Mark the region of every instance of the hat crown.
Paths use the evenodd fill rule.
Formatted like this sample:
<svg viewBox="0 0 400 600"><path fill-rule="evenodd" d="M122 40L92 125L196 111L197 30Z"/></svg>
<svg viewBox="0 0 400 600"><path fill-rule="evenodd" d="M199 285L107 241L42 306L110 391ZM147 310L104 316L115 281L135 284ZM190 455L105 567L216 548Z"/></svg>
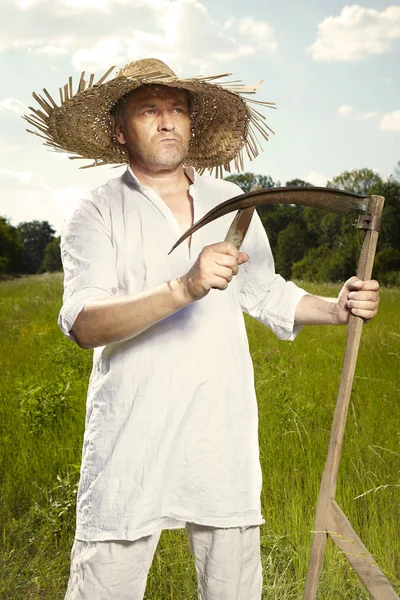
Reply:
<svg viewBox="0 0 400 600"><path fill-rule="evenodd" d="M146 58L131 62L124 66L118 73L117 77L125 77L134 79L158 76L168 78L177 78L174 72L161 60L153 58Z"/></svg>

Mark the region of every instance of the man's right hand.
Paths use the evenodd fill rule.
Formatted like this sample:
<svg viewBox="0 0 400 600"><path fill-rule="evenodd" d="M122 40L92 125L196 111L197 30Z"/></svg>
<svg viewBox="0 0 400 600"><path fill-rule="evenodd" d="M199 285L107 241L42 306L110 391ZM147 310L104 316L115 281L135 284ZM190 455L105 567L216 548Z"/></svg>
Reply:
<svg viewBox="0 0 400 600"><path fill-rule="evenodd" d="M229 283L238 272L238 266L246 262L249 258L247 254L243 252L239 252L231 242L220 242L204 247L197 259L187 274L179 278L178 280L183 289L185 294L193 301L201 299L212 289L218 289L223 290L227 288Z"/></svg>

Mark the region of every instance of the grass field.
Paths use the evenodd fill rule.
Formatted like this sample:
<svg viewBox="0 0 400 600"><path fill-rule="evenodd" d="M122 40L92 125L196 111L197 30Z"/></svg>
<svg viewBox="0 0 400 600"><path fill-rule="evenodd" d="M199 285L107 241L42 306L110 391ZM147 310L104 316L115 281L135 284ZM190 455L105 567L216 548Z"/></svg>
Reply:
<svg viewBox="0 0 400 600"><path fill-rule="evenodd" d="M82 350L62 336L56 322L62 295L62 275L53 274L0 282L0 375L1 471L0 512L1 532L0 571L0 598L10 600L63 600L68 577L70 552L74 530L74 508L83 433L86 388L91 365L91 351ZM311 545L314 513L336 397L346 334L345 328L313 327L304 329L294 342L281 342L259 323L246 318L248 333L255 370L255 381L259 405L260 454L263 471L262 513L267 522L262 528L262 549L265 599L301 600ZM400 289L383 289L379 316L364 328L348 420L337 491L338 503L399 594L400 586ZM197 598L194 567L183 530L163 532L149 576L146 600L191 600ZM328 542L318 600L358 600L370 598L346 561L334 545ZM336 295L337 285L304 286L312 292L325 296Z"/></svg>

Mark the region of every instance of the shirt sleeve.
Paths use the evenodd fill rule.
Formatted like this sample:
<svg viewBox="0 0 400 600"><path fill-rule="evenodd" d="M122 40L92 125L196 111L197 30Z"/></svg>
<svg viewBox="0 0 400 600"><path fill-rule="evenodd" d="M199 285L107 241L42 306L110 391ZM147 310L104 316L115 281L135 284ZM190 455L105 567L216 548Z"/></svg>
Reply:
<svg viewBox="0 0 400 600"><path fill-rule="evenodd" d="M85 199L79 205L69 219L65 222L61 236L61 255L64 271L64 287L63 304L58 317L58 324L63 332L69 339L76 341L71 331L76 318L87 302L99 298L106 298L117 294L118 288L115 250L112 239L109 212L104 206L100 199L98 203Z"/></svg>
<svg viewBox="0 0 400 600"><path fill-rule="evenodd" d="M275 273L274 261L268 238L258 213L254 211L249 229L243 243L241 250L249 255L249 260L239 267L238 282L240 291L239 295L242 310L270 328L282 340L293 340L302 327L294 325L295 308L300 300L307 292Z"/></svg>

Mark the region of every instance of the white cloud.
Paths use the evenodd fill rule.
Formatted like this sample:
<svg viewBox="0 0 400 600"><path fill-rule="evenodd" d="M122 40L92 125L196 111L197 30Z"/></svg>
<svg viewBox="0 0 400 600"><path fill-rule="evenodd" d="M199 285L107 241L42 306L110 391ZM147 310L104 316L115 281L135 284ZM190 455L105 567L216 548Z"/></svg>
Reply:
<svg viewBox="0 0 400 600"><path fill-rule="evenodd" d="M0 22L0 51L10 48L23 49L36 51L46 48L45 52L54 54L65 49L71 52L80 48L85 44L93 45L112 31L128 36L138 22L145 28L150 27L154 28L158 18L162 18L163 7L169 7L172 0L17 0L11 1L5 3Z"/></svg>
<svg viewBox="0 0 400 600"><path fill-rule="evenodd" d="M238 26L239 33L243 35L248 36L262 46L274 50L277 48L277 44L273 30L270 25L262 21L257 21L250 17L246 17L241 20Z"/></svg>
<svg viewBox="0 0 400 600"><path fill-rule="evenodd" d="M380 125L380 129L384 131L400 131L400 110L396 110L392 112L384 115L381 120Z"/></svg>
<svg viewBox="0 0 400 600"><path fill-rule="evenodd" d="M390 50L393 41L400 38L400 6L389 6L381 11L375 9L365 8L358 5L351 5L343 8L339 16L329 16L319 24L316 42L308 47L307 51L315 61L358 61L371 55L384 53Z"/></svg>
<svg viewBox="0 0 400 600"><path fill-rule="evenodd" d="M53 7L63 7L75 10L81 12L93 11L102 12L111 10L116 5L122 5L129 4L132 6L138 6L147 4L154 5L161 3L157 0L76 0L15 0L14 5L21 10L30 10L42 4L51 3Z"/></svg>
<svg viewBox="0 0 400 600"><path fill-rule="evenodd" d="M50 43L45 45L35 44L41 46L37 50L38 53L44 54L50 56L55 56L64 55L68 53L70 49L74 45L74 41L70 38L65 39L59 38L61 39L57 39L55 43Z"/></svg>
<svg viewBox="0 0 400 600"><path fill-rule="evenodd" d="M157 34L139 30L126 30L117 35L100 39L94 45L79 49L73 54L73 64L79 69L95 69L106 68L111 64L122 64L138 58L152 56L163 60L169 64L179 73L182 67L182 56L187 65L194 65L203 73L213 68L216 62L231 61L239 57L254 54L263 47L273 51L277 46L272 28L266 22L257 22L248 17L238 22L231 18L226 27L212 18L204 4L196 0L176 0L157 8Z"/></svg>
<svg viewBox="0 0 400 600"><path fill-rule="evenodd" d="M28 107L18 100L13 98L6 98L0 102L0 111L4 111L4 110L13 112L19 115L25 114L29 111Z"/></svg>
<svg viewBox="0 0 400 600"><path fill-rule="evenodd" d="M114 64L119 65L127 61L126 58L126 49L121 41L117 36L100 41L91 48L84 48L75 52L73 56L73 64L79 69L91 71L95 71L100 68L105 68L106 66Z"/></svg>
<svg viewBox="0 0 400 600"><path fill-rule="evenodd" d="M338 109L338 113L342 116L348 116L353 113L353 109L351 106L345 105L341 105Z"/></svg>
<svg viewBox="0 0 400 600"><path fill-rule="evenodd" d="M305 181L306 181L315 186L321 187L325 187L327 182L329 178L325 175L314 171L310 173L305 177Z"/></svg>
<svg viewBox="0 0 400 600"><path fill-rule="evenodd" d="M341 105L338 109L338 114L344 117L349 117L350 115L358 119L365 120L370 120L378 116L377 111L357 112L353 107L346 105Z"/></svg>
<svg viewBox="0 0 400 600"><path fill-rule="evenodd" d="M360 115L362 119L368 120L376 117L379 114L375 111L369 111L371 112L366 112Z"/></svg>
<svg viewBox="0 0 400 600"><path fill-rule="evenodd" d="M277 44L273 29L268 23L247 17L241 19L231 18L225 23L216 21L201 0L100 0L27 0L18 0L18 14L9 14L8 22L16 24L8 28L0 24L0 51L10 47L24 49L54 57L70 53L73 65L81 70L95 71L106 69L113 64L121 65L135 59L151 56L164 60L180 75L184 69L190 69L190 74L207 74L214 70L218 72L217 63L230 62L236 58L255 54L260 51L275 51ZM84 21L77 9L90 11L91 27ZM30 16L18 19L23 8ZM113 32L110 36L110 13L113 19ZM135 20L131 18L133 7L135 11ZM140 28L135 28L135 24L140 24Z"/></svg>

